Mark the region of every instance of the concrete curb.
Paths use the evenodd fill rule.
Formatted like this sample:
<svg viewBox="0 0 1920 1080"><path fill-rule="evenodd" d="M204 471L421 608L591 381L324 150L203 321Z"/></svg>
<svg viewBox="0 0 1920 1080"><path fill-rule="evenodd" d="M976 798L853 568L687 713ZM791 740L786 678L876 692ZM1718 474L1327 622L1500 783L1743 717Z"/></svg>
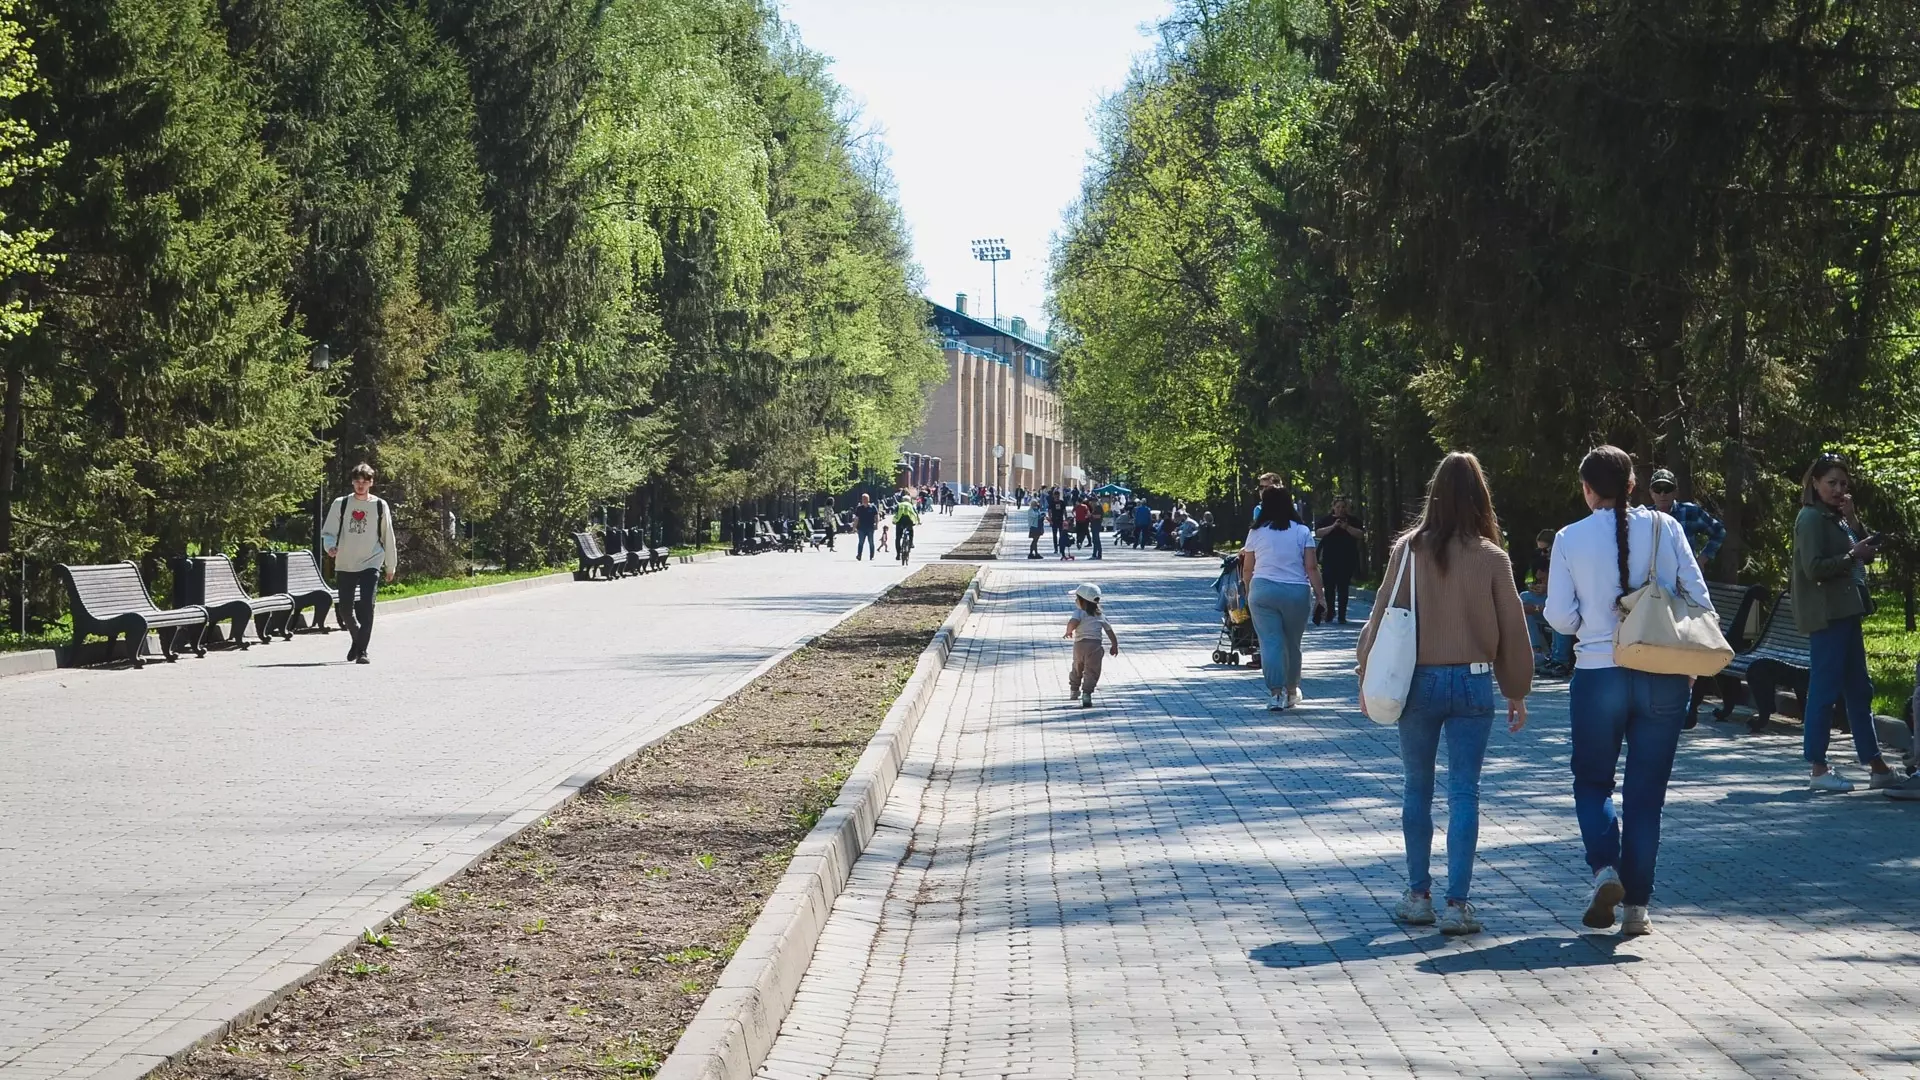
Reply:
<svg viewBox="0 0 1920 1080"><path fill-rule="evenodd" d="M56 650L46 649L0 654L0 678L53 670L58 667Z"/></svg>
<svg viewBox="0 0 1920 1080"><path fill-rule="evenodd" d="M552 574L483 586L441 592L380 602L379 613L382 617L435 608L450 604L508 594L573 581L572 571ZM0 654L0 678L51 671L59 668L58 651L49 649ZM675 556L673 563L683 565L709 561L724 555L724 551L714 550L690 556Z"/></svg>
<svg viewBox="0 0 1920 1080"><path fill-rule="evenodd" d="M656 1076L656 1080L750 1080L766 1058L793 1001L836 900L872 836L942 670L979 598L985 573L980 572L918 660L914 672L851 773L835 803L797 847L789 867L705 1002Z"/></svg>
<svg viewBox="0 0 1920 1080"><path fill-rule="evenodd" d="M810 643L874 605L879 595L848 609L819 630L798 637L710 697L696 703L633 747L576 764L537 804L509 815L483 834L452 849L435 864L349 918L243 988L183 1020L96 1075L114 1080L137 1080L259 1020L298 990L323 975L332 963L359 945L363 929L382 929L407 910L415 893L444 884L531 828L599 780L620 769L680 729L697 722ZM571 581L570 574L554 577Z"/></svg>

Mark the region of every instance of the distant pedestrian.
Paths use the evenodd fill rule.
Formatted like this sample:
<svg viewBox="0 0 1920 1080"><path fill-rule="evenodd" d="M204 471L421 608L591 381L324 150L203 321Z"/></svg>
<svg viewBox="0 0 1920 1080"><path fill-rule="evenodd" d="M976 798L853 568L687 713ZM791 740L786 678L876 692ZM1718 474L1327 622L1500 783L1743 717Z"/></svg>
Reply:
<svg viewBox="0 0 1920 1080"><path fill-rule="evenodd" d="M1096 503L1093 509L1090 527L1091 545L1092 549L1090 557L1093 560L1103 560L1103 541L1102 534L1105 522L1105 516L1104 507L1100 504Z"/></svg>
<svg viewBox="0 0 1920 1080"><path fill-rule="evenodd" d="M1135 502L1132 512L1134 527L1133 539L1135 549L1145 549L1151 534L1153 522L1152 510L1144 499Z"/></svg>
<svg viewBox="0 0 1920 1080"><path fill-rule="evenodd" d="M1311 530L1297 520L1292 499L1286 489L1275 486L1262 490L1259 523L1250 531L1241 553L1240 577L1260 644L1263 677L1270 696L1268 708L1276 712L1301 704L1301 642L1312 607L1324 601Z"/></svg>
<svg viewBox="0 0 1920 1080"><path fill-rule="evenodd" d="M1085 547L1089 541L1089 526L1091 519L1091 509L1086 499L1077 499L1073 505L1073 526L1075 537L1075 547Z"/></svg>
<svg viewBox="0 0 1920 1080"><path fill-rule="evenodd" d="M1364 525L1359 515L1353 512L1350 500L1345 497L1338 497L1333 500L1330 514L1315 522L1315 536L1319 544L1320 565L1328 595L1325 616L1328 622L1347 624L1349 593L1352 580L1359 567L1361 548L1366 536Z"/></svg>
<svg viewBox="0 0 1920 1080"><path fill-rule="evenodd" d="M875 538L879 523L879 508L874 504L870 495L863 492L852 512L857 536L856 551L856 561L860 561L864 555L877 559L877 550L875 546Z"/></svg>
<svg viewBox="0 0 1920 1080"><path fill-rule="evenodd" d="M1553 546L1545 615L1554 630L1578 637L1569 700L1575 810L1593 880L1583 924L1601 930L1615 925L1615 908L1625 904L1620 931L1630 936L1652 933L1648 909L1653 891L1663 807L1682 728L1689 712L1690 680L1685 675L1651 673L1617 665L1613 655L1622 598L1646 583L1651 568L1670 595L1680 593L1710 612L1711 598L1693 553L1677 522L1648 508L1628 506L1634 483L1633 459L1620 448L1604 445L1587 453L1578 470L1590 516L1559 531ZM1627 751L1618 813L1614 799L1623 741Z"/></svg>
<svg viewBox="0 0 1920 1080"><path fill-rule="evenodd" d="M334 559L342 616L351 634L347 660L360 664L371 663L368 651L374 616L375 597L382 572L387 582L393 581L397 568L397 543L390 509L383 499L371 494L375 476L372 466L361 462L351 472L353 494L335 499L322 523L322 544L327 554Z"/></svg>
<svg viewBox="0 0 1920 1080"><path fill-rule="evenodd" d="M1398 728L1404 774L1402 820L1409 885L1395 912L1400 921L1422 926L1436 922L1431 895L1432 805L1438 747L1444 735L1448 749L1448 874L1445 909L1438 921L1445 935L1472 934L1482 929L1469 896L1479 830L1479 782L1495 714L1495 691L1507 701L1508 732L1517 734L1528 720L1525 699L1531 688L1532 654L1526 622L1483 472L1472 454L1452 453L1435 469L1420 520L1400 538L1386 568L1382 592L1359 638L1359 672L1363 684L1369 654L1387 606L1412 606L1417 624L1418 658Z"/></svg>
<svg viewBox="0 0 1920 1080"><path fill-rule="evenodd" d="M1866 582L1866 567L1879 553L1879 537L1869 534L1859 520L1850 491L1850 472L1839 455L1827 454L1815 461L1805 475L1800 509L1792 537L1791 588L1796 628L1808 636L1810 665L1803 715L1803 754L1810 767L1809 788L1815 791L1842 792L1853 790L1854 784L1829 767L1825 755L1830 742L1829 710L1837 703L1843 704L1859 761L1870 768L1870 789L1891 789L1906 778L1891 771L1882 757L1872 716L1873 689L1864 647L1863 618L1874 610Z"/></svg>
<svg viewBox="0 0 1920 1080"><path fill-rule="evenodd" d="M1119 649L1116 635L1111 624L1101 612L1102 593L1098 585L1087 583L1079 585L1071 594L1076 604L1076 611L1067 624L1065 637L1073 640L1073 656L1069 680L1070 698L1078 695L1082 709L1092 707L1092 697L1101 677L1103 661L1101 638L1103 631L1110 644L1107 654L1117 656Z"/></svg>
<svg viewBox="0 0 1920 1080"><path fill-rule="evenodd" d="M1696 561L1703 565L1711 563L1724 542L1726 531L1724 524L1697 503L1678 499L1676 475L1670 470L1662 468L1653 473L1649 483L1652 503L1656 509L1673 517L1677 520L1695 554Z"/></svg>
<svg viewBox="0 0 1920 1080"><path fill-rule="evenodd" d="M1039 542L1045 530L1045 512L1039 499L1035 498L1030 503L1028 509L1030 547L1027 558L1040 560L1043 556L1039 549Z"/></svg>

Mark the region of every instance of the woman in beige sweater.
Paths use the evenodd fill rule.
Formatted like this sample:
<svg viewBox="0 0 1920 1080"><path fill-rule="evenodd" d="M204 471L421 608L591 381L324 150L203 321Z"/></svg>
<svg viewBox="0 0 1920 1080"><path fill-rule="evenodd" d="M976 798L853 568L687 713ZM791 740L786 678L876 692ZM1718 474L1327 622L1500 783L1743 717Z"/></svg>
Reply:
<svg viewBox="0 0 1920 1080"><path fill-rule="evenodd" d="M1432 803L1438 747L1443 733L1448 743L1449 816L1447 906L1439 921L1444 934L1472 934L1482 929L1468 896L1477 845L1479 781L1494 715L1496 686L1507 702L1508 731L1517 734L1526 723L1525 697L1531 689L1532 651L1525 617L1481 466L1471 453L1448 454L1434 471L1421 520L1396 543L1384 580L1393 583L1410 551L1415 561L1409 573L1417 582L1417 663L1399 728L1404 774L1402 819L1410 886L1396 909L1396 917L1409 924L1428 925L1436 922L1431 897ZM1387 605L1408 606L1411 587L1404 583L1396 597L1377 596L1359 643L1360 673L1364 683L1366 661Z"/></svg>

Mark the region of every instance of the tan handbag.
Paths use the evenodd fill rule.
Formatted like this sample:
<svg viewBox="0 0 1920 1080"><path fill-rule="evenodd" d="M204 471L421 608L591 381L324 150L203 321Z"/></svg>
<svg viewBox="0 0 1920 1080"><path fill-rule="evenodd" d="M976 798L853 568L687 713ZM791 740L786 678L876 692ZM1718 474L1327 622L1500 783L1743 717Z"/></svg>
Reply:
<svg viewBox="0 0 1920 1080"><path fill-rule="evenodd" d="M1717 614L1682 595L1668 593L1661 585L1657 575L1658 555L1663 539L1665 514L1653 513L1653 538L1646 585L1621 598L1622 614L1614 635L1614 662L1621 667L1652 673L1705 677L1718 674L1735 655L1719 627Z"/></svg>

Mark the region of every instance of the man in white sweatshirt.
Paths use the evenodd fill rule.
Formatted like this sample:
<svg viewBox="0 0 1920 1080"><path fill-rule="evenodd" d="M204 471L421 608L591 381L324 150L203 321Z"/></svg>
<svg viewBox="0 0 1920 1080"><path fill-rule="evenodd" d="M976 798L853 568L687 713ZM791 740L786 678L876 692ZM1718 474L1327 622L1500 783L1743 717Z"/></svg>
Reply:
<svg viewBox="0 0 1920 1080"><path fill-rule="evenodd" d="M393 581L397 567L397 550L391 510L383 500L371 494L375 470L363 462L351 471L354 494L334 500L322 524L322 541L327 554L334 559L342 613L352 636L347 660L361 664L371 663L367 650L373 621L375 595L382 570L387 582Z"/></svg>

